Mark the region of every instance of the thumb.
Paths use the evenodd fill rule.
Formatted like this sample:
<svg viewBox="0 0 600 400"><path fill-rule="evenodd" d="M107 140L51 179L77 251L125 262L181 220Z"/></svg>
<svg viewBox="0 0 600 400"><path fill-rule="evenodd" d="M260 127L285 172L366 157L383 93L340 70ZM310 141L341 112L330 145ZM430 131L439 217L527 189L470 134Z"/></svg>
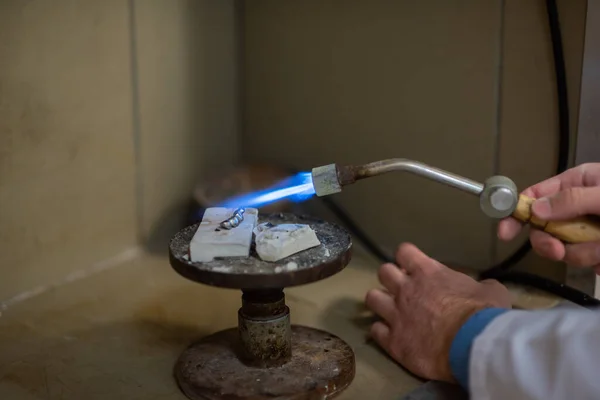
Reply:
<svg viewBox="0 0 600 400"><path fill-rule="evenodd" d="M576 187L561 191L552 196L541 198L535 201L532 206L533 213L539 218L549 220L561 220L573 218L590 214L595 215L600 215L600 187Z"/></svg>

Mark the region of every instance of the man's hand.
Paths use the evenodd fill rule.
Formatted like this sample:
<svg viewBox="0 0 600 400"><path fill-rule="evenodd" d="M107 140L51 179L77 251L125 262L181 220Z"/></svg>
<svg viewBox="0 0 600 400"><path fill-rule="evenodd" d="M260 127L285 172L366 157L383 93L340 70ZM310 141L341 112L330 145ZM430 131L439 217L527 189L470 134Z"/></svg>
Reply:
<svg viewBox="0 0 600 400"><path fill-rule="evenodd" d="M414 246L409 244L404 244L399 247L396 257L397 266L393 264L384 264L379 271L379 279L385 290L373 289L366 294L366 305L383 319L372 326L371 334L375 341L398 362L415 374L424 378L452 382L454 381L449 364L449 350L454 337L461 326L475 312L488 307L498 307L511 308L508 290L496 281L484 281L480 283L465 275L450 269L427 256Z"/></svg>
<svg viewBox="0 0 600 400"><path fill-rule="evenodd" d="M535 185L525 190L523 194L537 199L532 206L532 211L536 216L545 220L562 220L587 215L600 215L600 163L584 164ZM541 256L558 261L563 261L573 266L592 267L600 274L600 242L566 245L559 240L540 230L532 229L530 233L530 240L533 248ZM504 219L498 226L498 238L507 241L514 239L521 230L522 226L518 221L512 218Z"/></svg>

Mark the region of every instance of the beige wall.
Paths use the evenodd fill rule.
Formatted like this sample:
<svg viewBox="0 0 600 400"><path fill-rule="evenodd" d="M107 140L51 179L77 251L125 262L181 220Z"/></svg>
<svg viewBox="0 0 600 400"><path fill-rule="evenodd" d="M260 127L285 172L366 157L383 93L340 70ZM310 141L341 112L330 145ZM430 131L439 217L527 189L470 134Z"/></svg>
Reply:
<svg viewBox="0 0 600 400"><path fill-rule="evenodd" d="M283 2L276 0L254 0L245 2L245 106L243 143L244 155L252 160L269 160L304 168L332 162L358 163L391 157L413 158L479 180L498 172L512 176L522 188L554 173L557 131L556 95L546 13L543 1L396 1L373 0ZM497 248L493 224L482 215L475 198L412 176L392 175L357 184L336 197L375 238L390 250L400 241L410 240L441 260L482 268L510 253L510 245ZM586 1L561 0L560 9L567 61L572 115L576 115Z"/></svg>
<svg viewBox="0 0 600 400"><path fill-rule="evenodd" d="M140 231L144 238L151 241L152 249L165 250L169 237L183 224L181 209L191 198L191 186L209 172L232 163L238 158L239 123L237 97L238 82L237 15L234 1L190 0L184 1L136 0L134 14L134 26L137 48L137 72L134 76L139 86L140 174Z"/></svg>
<svg viewBox="0 0 600 400"><path fill-rule="evenodd" d="M501 106L501 135L499 144L500 156L499 173L511 176L520 187L526 187L554 173L556 167L558 146L558 112L552 55L544 1L521 2L517 0L510 0L506 2L504 38L503 88ZM582 58L585 30L586 1L559 0L558 4L564 45L570 113L570 127L572 138L576 137L582 64ZM540 273L548 273L547 267L553 264L532 255L521 265ZM496 261L500 261L513 252L525 237L511 244L497 243ZM575 144L572 140L571 155L575 154ZM557 272L548 274L557 277Z"/></svg>
<svg viewBox="0 0 600 400"><path fill-rule="evenodd" d="M159 231L172 228L165 220L169 210L189 198L193 185L202 172L236 158L236 150L220 153L230 141L235 144L237 131L235 17L233 1L135 0L77 1L73 0L37 1L4 0L0 2L0 301L21 292L118 254Z"/></svg>
<svg viewBox="0 0 600 400"><path fill-rule="evenodd" d="M181 205L187 201L194 183L207 173L238 159L240 123L245 125L241 148L248 160L269 160L304 168L332 161L354 163L395 156L411 157L480 180L497 170L513 177L522 187L552 173L556 149L556 101L543 1L507 0L502 10L500 1L303 1L254 0L246 2L242 31L238 31L235 1L153 0L108 0L100 2L7 0L0 2L0 300L113 256L141 242L155 242L160 249L182 218ZM414 177L396 175L360 183L337 198L389 250L402 240L411 240L442 260L479 266L509 254L505 245L496 250L491 223L480 214L475 199ZM560 1L572 107L577 106L585 1ZM235 44L241 32L246 56L241 64ZM243 69L243 97L238 99L238 69ZM243 120L239 119L239 101L245 110Z"/></svg>

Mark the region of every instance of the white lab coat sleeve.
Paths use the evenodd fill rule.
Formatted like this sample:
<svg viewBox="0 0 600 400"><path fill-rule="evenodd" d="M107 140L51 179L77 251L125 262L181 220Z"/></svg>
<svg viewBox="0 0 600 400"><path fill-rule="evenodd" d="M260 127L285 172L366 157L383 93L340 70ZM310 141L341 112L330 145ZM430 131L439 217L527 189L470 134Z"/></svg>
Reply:
<svg viewBox="0 0 600 400"><path fill-rule="evenodd" d="M473 343L469 363L469 389L472 400L554 400L600 400L600 311L594 311L565 308L539 311L525 311L515 310L504 313L491 321Z"/></svg>

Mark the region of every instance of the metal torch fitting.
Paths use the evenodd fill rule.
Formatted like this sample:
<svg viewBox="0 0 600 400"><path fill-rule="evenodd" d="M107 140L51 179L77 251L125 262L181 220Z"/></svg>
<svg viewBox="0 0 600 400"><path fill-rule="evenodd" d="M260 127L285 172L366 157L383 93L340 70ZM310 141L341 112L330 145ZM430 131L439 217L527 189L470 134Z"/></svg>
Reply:
<svg viewBox="0 0 600 400"><path fill-rule="evenodd" d="M460 190L479 197L481 208L485 214L493 218L504 218L512 214L517 205L519 198L517 188L513 181L503 176L494 176L486 180L485 184L412 160L399 158L378 161L367 164L355 166L339 166L331 164L312 169L313 184L316 195L320 197L341 192L342 187L354 183L355 181L397 171L411 173Z"/></svg>
<svg viewBox="0 0 600 400"><path fill-rule="evenodd" d="M480 197L480 206L483 212L491 218L500 219L510 216L514 211L517 206L519 200L519 196L516 184L510 178L503 176L492 176L485 181L484 187Z"/></svg>
<svg viewBox="0 0 600 400"><path fill-rule="evenodd" d="M331 164L323 166L317 167L312 170L312 176L314 189L317 196L321 197L341 192L342 188L338 178L338 170L336 164Z"/></svg>

